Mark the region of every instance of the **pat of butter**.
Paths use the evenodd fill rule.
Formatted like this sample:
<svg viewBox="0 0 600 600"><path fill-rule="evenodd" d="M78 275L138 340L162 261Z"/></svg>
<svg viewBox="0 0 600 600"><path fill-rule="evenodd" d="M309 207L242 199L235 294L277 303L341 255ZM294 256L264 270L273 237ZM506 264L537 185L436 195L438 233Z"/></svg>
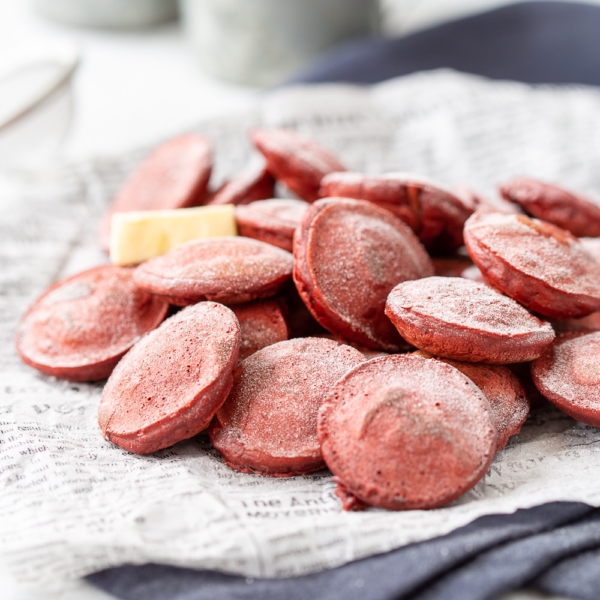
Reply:
<svg viewBox="0 0 600 600"><path fill-rule="evenodd" d="M110 245L110 258L112 263L119 266L137 264L154 257L162 255L179 245L195 239L223 236L232 236L237 235L235 216L235 207L231 205L221 205L168 210L138 211L115 213L112 218Z"/></svg>

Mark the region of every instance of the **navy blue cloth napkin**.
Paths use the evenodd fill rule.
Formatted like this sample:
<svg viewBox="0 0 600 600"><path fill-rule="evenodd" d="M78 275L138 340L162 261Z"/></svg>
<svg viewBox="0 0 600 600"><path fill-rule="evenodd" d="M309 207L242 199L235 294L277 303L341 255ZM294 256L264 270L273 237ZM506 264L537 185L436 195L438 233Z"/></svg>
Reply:
<svg viewBox="0 0 600 600"><path fill-rule="evenodd" d="M581 600L597 600L600 596L600 511L581 503L550 503L508 515L485 516L443 537L416 544L314 575L280 580L250 579L213 572L154 565L117 567L89 576L89 582L123 600L401 600L407 598L422 600L484 600L510 590L526 587ZM484 76L534 83L576 83L600 85L600 7L575 3L536 2L512 5L396 39L373 39L355 42L339 48L294 79L295 83L339 81L369 84L420 70L448 67Z"/></svg>
<svg viewBox="0 0 600 600"><path fill-rule="evenodd" d="M128 600L342 600L479 600L495 598L498 594L524 586L583 600L597 600L600 588L600 563L597 558L600 553L600 511L582 503L563 502L546 504L507 515L485 516L445 536L351 563L338 568L307 576L278 580L252 579L209 571L198 571L161 565L127 566L110 569L87 577L90 582L120 598Z"/></svg>
<svg viewBox="0 0 600 600"><path fill-rule="evenodd" d="M343 82L363 84L370 84L414 72L445 67L497 79L508 79L531 83L581 84L600 85L600 7L596 5L558 2L527 2L509 6L444 24L398 38L369 38L345 44L332 51L293 79L291 83Z"/></svg>

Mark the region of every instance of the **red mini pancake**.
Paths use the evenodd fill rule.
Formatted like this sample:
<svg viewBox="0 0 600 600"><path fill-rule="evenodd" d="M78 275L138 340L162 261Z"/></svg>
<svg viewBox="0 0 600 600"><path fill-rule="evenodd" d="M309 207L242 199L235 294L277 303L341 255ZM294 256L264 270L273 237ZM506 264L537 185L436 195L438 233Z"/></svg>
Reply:
<svg viewBox="0 0 600 600"><path fill-rule="evenodd" d="M293 248L293 233L300 223L309 205L308 203L301 200L289 199L268 199L254 202L236 209L236 221L240 235L260 240L291 252Z"/></svg>
<svg viewBox="0 0 600 600"><path fill-rule="evenodd" d="M519 177L511 180L500 186L500 192L504 198L521 206L525 212L533 216L551 223L566 230L579 237L587 236L594 237L600 236L600 205L579 195L574 194L558 186L527 178Z"/></svg>
<svg viewBox="0 0 600 600"><path fill-rule="evenodd" d="M239 354L239 360L243 360L260 349L288 339L288 330L280 302L274 299L232 306L232 310L239 321L241 332L241 344Z"/></svg>
<svg viewBox="0 0 600 600"><path fill-rule="evenodd" d="M454 367L469 378L484 394L490 405L497 434L496 452L505 447L510 437L519 433L529 414L530 408L530 402L525 389L516 375L507 367L500 365L475 364L440 358L439 360ZM424 353L426 358L433 356Z"/></svg>
<svg viewBox="0 0 600 600"><path fill-rule="evenodd" d="M465 228L465 241L471 257L490 283L534 312L553 318L565 318L585 316L600 309L600 261L596 261L578 240L568 232L548 223L520 215L494 213L486 214L476 213L467 222Z"/></svg>
<svg viewBox="0 0 600 600"><path fill-rule="evenodd" d="M146 333L157 327L165 317L168 308L167 304L136 287L133 282L131 269L105 265L85 271L53 285L34 302L22 318L17 328L16 343L17 351L24 362L46 374L75 381L92 381L107 378L121 357Z"/></svg>
<svg viewBox="0 0 600 600"><path fill-rule="evenodd" d="M552 321L552 324L556 332L589 332L600 331L600 312L596 312L584 317L574 319L556 320Z"/></svg>
<svg viewBox="0 0 600 600"><path fill-rule="evenodd" d="M227 304L239 304L274 295L291 276L294 259L290 253L265 243L247 238L231 236L197 240L178 246L167 254L150 260L136 268L134 272L134 281L140 288L157 295L174 304L184 306L204 300L212 300Z"/></svg>
<svg viewBox="0 0 600 600"><path fill-rule="evenodd" d="M236 372L232 392L216 416L209 430L211 442L231 467L240 471L282 477L303 474L324 468L317 435L317 416L318 410L333 384L348 371L365 360L363 356L351 347L323 338L303 338L278 343L258 351L240 364Z"/></svg>
<svg viewBox="0 0 600 600"><path fill-rule="evenodd" d="M186 134L170 140L157 147L136 170L127 179L114 198L102 221L100 233L100 241L103 248L108 251L110 243L111 220L114 213L143 210L173 209L193 206L200 203L205 195L212 168L212 152L210 143L204 137L194 134Z"/></svg>
<svg viewBox="0 0 600 600"><path fill-rule="evenodd" d="M432 277L415 281L403 282L396 286L389 295L386 306L386 313L403 337L411 344L434 355L469 362L479 362L501 364L530 361L538 357L554 338L554 331L549 323L543 322L513 300L497 292L488 286L462 278Z"/></svg>
<svg viewBox="0 0 600 600"><path fill-rule="evenodd" d="M135 345L114 370L105 387L99 407L99 425L105 438L127 450L139 454L147 454L169 446L198 434L208 426L213 416L225 400L231 388L240 345L240 329L235 315L225 306L210 302L204 302L180 311Z"/></svg>
<svg viewBox="0 0 600 600"><path fill-rule="evenodd" d="M389 212L369 202L339 198L318 200L309 209L295 235L294 244L294 281L303 300L317 321L333 334L349 342L372 349L394 352L403 347L403 342L384 312L387 295L398 282L428 276L434 272L430 259L408 226Z"/></svg>
<svg viewBox="0 0 600 600"><path fill-rule="evenodd" d="M472 380L479 389L484 393L491 407L494 422L497 432L496 452L505 447L510 437L519 433L529 414L530 408L530 402L522 384L509 368L501 365L490 365L467 363L445 359L441 359L456 368Z"/></svg>
<svg viewBox="0 0 600 600"><path fill-rule="evenodd" d="M340 163L336 157L312 139L292 130L286 129L276 129L272 130L254 130L251 135L252 142L265 157L267 162L267 168L276 179L282 181L287 187L301 198L311 203L318 198L322 178L329 173L336 171L344 171L345 167Z"/></svg>
<svg viewBox="0 0 600 600"><path fill-rule="evenodd" d="M416 175L401 173L394 173L383 175L370 175L351 172L331 173L324 178L321 184L321 195L325 197L343 197L367 200L375 203L393 212L413 229L426 248L435 251L451 251L463 245L462 231L465 221L474 211L454 194L438 184Z"/></svg>
<svg viewBox="0 0 600 600"><path fill-rule="evenodd" d="M262 164L258 166L253 165L223 185L206 203L208 205L220 205L227 204L242 205L250 203L257 200L272 198L274 194L275 181L271 175Z"/></svg>
<svg viewBox="0 0 600 600"><path fill-rule="evenodd" d="M318 435L324 460L334 474L339 487L337 493L342 499L346 510L360 508L364 504L395 510L435 508L447 504L473 487L484 475L493 459L496 443L496 433L486 398L470 379L449 365L411 355L393 355L371 360L356 367L335 384L319 412Z"/></svg>
<svg viewBox="0 0 600 600"><path fill-rule="evenodd" d="M387 356L391 353L376 350L372 350L356 344L347 344L360 352L365 358L365 360L370 360L370 359L382 356ZM332 340L341 343L345 343L343 340L332 334L328 332L318 334L314 337L320 337ZM411 349L410 345L406 343L406 348L403 348L403 350L407 350Z"/></svg>
<svg viewBox="0 0 600 600"><path fill-rule="evenodd" d="M431 260L434 267L435 275L447 277L459 277L467 269L474 265L470 257L456 256L443 258L439 257L432 257Z"/></svg>
<svg viewBox="0 0 600 600"><path fill-rule="evenodd" d="M535 384L539 390L548 400L570 416L586 424L600 428L600 331L584 335L559 337L538 360L532 364L532 376Z"/></svg>
<svg viewBox="0 0 600 600"><path fill-rule="evenodd" d="M453 190L455 195L459 197L467 207L471 208L472 211L489 212L502 212L507 213L522 214L523 211L515 204L506 200L499 196L482 196L468 186L463 184L458 184Z"/></svg>

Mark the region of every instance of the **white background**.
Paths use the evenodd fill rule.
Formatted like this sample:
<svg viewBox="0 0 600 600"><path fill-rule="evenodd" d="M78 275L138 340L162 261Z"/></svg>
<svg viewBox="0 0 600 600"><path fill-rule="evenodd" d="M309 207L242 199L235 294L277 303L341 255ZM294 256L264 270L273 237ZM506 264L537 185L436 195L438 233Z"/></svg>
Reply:
<svg viewBox="0 0 600 600"><path fill-rule="evenodd" d="M116 32L79 29L48 22L37 16L29 0L0 0L0 65L16 47L36 45L41 46L52 40L65 39L76 43L81 53L81 63L74 77L74 108L70 132L60 151L64 157L77 159L99 154L110 154L150 143L178 132L201 120L246 106L260 89L222 82L202 72L177 25L173 24L139 32ZM385 18L384 29L390 34L415 30L446 20L510 3L505 0L382 0Z"/></svg>

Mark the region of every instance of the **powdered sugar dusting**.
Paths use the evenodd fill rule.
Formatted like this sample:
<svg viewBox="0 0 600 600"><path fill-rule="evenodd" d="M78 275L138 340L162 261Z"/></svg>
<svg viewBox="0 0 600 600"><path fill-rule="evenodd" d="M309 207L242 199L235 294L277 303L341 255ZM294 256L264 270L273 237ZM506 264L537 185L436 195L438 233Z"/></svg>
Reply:
<svg viewBox="0 0 600 600"><path fill-rule="evenodd" d="M269 171L279 180L283 181L294 193L307 200L312 201L317 198L322 178L330 172L346 170L336 157L312 139L293 130L285 129L255 130L252 135L252 141L265 157Z"/></svg>
<svg viewBox="0 0 600 600"><path fill-rule="evenodd" d="M448 502L473 486L485 471L493 455L496 439L487 401L480 390L466 377L455 369L438 361L412 356L393 356L371 360L355 369L336 384L320 413L319 432L325 461L347 489L367 503L398 509L434 507Z"/></svg>
<svg viewBox="0 0 600 600"><path fill-rule="evenodd" d="M598 298L600 303L600 261L596 261L576 238L565 231L560 236L561 230L536 219L529 219L521 215L513 215L497 213L476 214L466 225L466 232L476 238L478 243L522 273L543 281L557 290L572 294L582 294Z"/></svg>
<svg viewBox="0 0 600 600"><path fill-rule="evenodd" d="M445 359L439 359L456 368L472 380L475 384L484 394L489 402L497 431L497 449L504 447L511 436L519 432L529 413L530 404L523 387L516 376L507 367L500 365L490 365L467 363Z"/></svg>
<svg viewBox="0 0 600 600"><path fill-rule="evenodd" d="M300 163L304 163L323 175L335 171L342 171L346 169L335 156L311 138L291 129L258 130L253 133L253 139L261 151L265 153L268 164L272 154L276 155L279 160L285 159Z"/></svg>
<svg viewBox="0 0 600 600"><path fill-rule="evenodd" d="M241 331L241 342L239 356L239 361L243 360L255 352L265 347L288 339L288 329L279 302L275 300L265 300L235 306L231 309L239 320Z"/></svg>
<svg viewBox="0 0 600 600"><path fill-rule="evenodd" d="M93 289L87 282L74 280L74 281L67 282L52 291L46 296L44 301L46 305L59 304L71 300L75 300L87 297L93 293Z"/></svg>
<svg viewBox="0 0 600 600"><path fill-rule="evenodd" d="M213 197L206 202L206 205L215 205L232 204L237 205L250 203L251 201L269 197L273 195L275 182L264 166L264 161L261 161L256 164L252 164L233 178L227 182L215 193Z"/></svg>
<svg viewBox="0 0 600 600"><path fill-rule="evenodd" d="M207 138L194 134L185 134L170 140L156 148L136 170L130 175L116 195L111 206L104 216L101 235L102 245L109 248L111 217L116 212L139 210L173 209L191 206L204 195L212 167L212 150Z"/></svg>
<svg viewBox="0 0 600 600"><path fill-rule="evenodd" d="M238 206L236 210L236 219L240 235L258 239L292 252L294 231L300 223L306 211L310 205L302 200L288 199L271 199L258 201L242 206Z"/></svg>
<svg viewBox="0 0 600 600"><path fill-rule="evenodd" d="M328 310L333 311L351 331L356 331L366 338L381 343L381 339L389 339L392 325L384 314L385 301L389 292L398 282L428 276L434 271L427 254L407 226L384 211L362 201L339 200L321 200L326 205L311 223L307 252L307 258L313 282ZM348 337L349 333L345 331L332 331Z"/></svg>
<svg viewBox="0 0 600 600"><path fill-rule="evenodd" d="M17 334L17 344L21 353L34 362L54 368L90 365L118 356L123 353L164 318L167 306L147 293L140 290L133 284L131 269L107 265L88 270L52 287L33 304L20 323Z"/></svg>
<svg viewBox="0 0 600 600"><path fill-rule="evenodd" d="M474 211L449 190L425 178L415 175L403 173L393 173L382 175L375 175L347 172L329 174L322 181L321 193L325 195L348 197L367 200L377 204L391 211L408 224L417 234L427 248L440 246L445 249L454 249L462 244L462 230L465 220Z"/></svg>
<svg viewBox="0 0 600 600"><path fill-rule="evenodd" d="M185 411L193 408L196 403L207 401L207 418L212 417L211 406L215 400L210 393L211 387L220 381L230 378L237 359L240 341L240 329L234 314L224 306L210 302L203 302L184 309L165 321L160 327L141 340L121 361L109 379L103 392L100 408L100 422L103 430L120 435L134 434L161 423L165 419L174 418L174 428L185 428ZM217 398L213 411L217 409L223 398Z"/></svg>
<svg viewBox="0 0 600 600"><path fill-rule="evenodd" d="M401 283L390 293L389 305L400 317L405 311L427 317L432 317L445 323L471 330L480 330L504 336L510 336L526 334L533 334L538 331L546 336L551 329L550 325L540 320L512 299L497 292L487 285L466 279L454 277L429 277L418 281Z"/></svg>
<svg viewBox="0 0 600 600"><path fill-rule="evenodd" d="M503 197L520 205L527 213L563 228L578 236L588 235L593 236L600 235L600 206L580 195L576 195L559 186L540 181L522 177L517 177L503 184L500 189Z"/></svg>
<svg viewBox="0 0 600 600"><path fill-rule="evenodd" d="M134 276L137 284L158 294L184 297L188 295L246 294L255 291L259 291L278 282L282 283L292 275L293 258L290 253L260 241L238 237L219 237L203 240L195 240L177 247L167 254L148 261L137 268Z"/></svg>
<svg viewBox="0 0 600 600"><path fill-rule="evenodd" d="M580 409L589 410L600 412L600 332L580 336L559 338L552 346L534 365L533 372L535 377L551 394L571 403Z"/></svg>
<svg viewBox="0 0 600 600"><path fill-rule="evenodd" d="M294 229L298 226L310 204L300 199L286 199L275 198L252 202L246 205L242 205L236 209L236 218L242 217L245 220L250 220L263 221L268 224L290 227Z"/></svg>
<svg viewBox="0 0 600 600"><path fill-rule="evenodd" d="M321 456L317 437L317 412L334 382L352 368L365 360L361 353L350 347L324 338L300 338L275 344L257 352L241 363L235 375L234 387L228 399L218 414L219 421L223 427L221 444L215 444L227 456L227 436L231 436L249 452L255 450L272 457Z"/></svg>

